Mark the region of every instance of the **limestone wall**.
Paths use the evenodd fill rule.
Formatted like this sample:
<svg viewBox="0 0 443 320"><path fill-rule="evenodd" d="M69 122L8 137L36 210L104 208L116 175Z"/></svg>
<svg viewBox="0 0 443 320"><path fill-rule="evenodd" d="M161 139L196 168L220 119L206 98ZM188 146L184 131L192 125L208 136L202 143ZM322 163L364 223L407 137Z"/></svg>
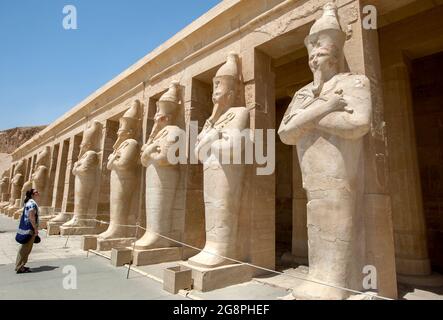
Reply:
<svg viewBox="0 0 443 320"><path fill-rule="evenodd" d="M276 98L291 97L300 84L310 79L306 67L297 68L297 61L307 61L304 40L314 20L320 16L322 7L328 0L291 1L277 0L225 0L128 69L99 89L14 152L13 157L14 164L21 159L27 159L27 176L32 173L35 156L48 145L54 153L52 162L57 162L53 178L52 206L63 212L71 212L73 204L73 186L72 165L77 159L82 134L93 121L99 121L102 125L100 160L101 172L98 183L96 211L104 221L108 213L109 173L104 167L116 134L118 120L134 100L139 99L143 106L143 129L139 138L145 143L152 127L157 101L173 80L178 80L182 88L186 123L197 121L200 130L211 111L212 79L230 51L235 51L239 56L244 88L243 102L250 110L251 129L276 129L281 115L276 109ZM337 0L342 27L348 37L345 47L346 61L352 72L369 75L373 92L374 114L371 134L366 141L367 162L366 191L367 211L365 215L368 262L380 267L382 290L388 296L396 296L396 288L390 200L388 191L386 137L383 118L384 112L377 32L363 31L361 25L363 0ZM292 236L292 251L306 257L307 240L303 230L305 223L303 209L306 201L301 186L299 174L256 176L253 171L259 165L255 164L247 174L247 185L242 204L240 220L245 227L240 236L241 259L266 268L274 268L276 259L276 238L290 248ZM201 165L190 165L186 168L185 197L186 205L185 242L198 247L204 243L204 213ZM412 0L372 1L379 5L379 13L384 24L389 24L391 11L411 4ZM285 153L276 171L294 170L295 157L287 150L281 150ZM144 217L144 202L140 201L138 216ZM144 199L144 188L135 191ZM276 198L282 201L277 206L282 212L276 212Z"/></svg>

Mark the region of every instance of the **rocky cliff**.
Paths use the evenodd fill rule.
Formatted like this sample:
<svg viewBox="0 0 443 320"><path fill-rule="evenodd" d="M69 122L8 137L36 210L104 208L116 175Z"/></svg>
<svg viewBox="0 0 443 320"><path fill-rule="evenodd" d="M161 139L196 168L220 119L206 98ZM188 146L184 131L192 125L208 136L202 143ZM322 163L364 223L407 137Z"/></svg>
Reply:
<svg viewBox="0 0 443 320"><path fill-rule="evenodd" d="M10 154L18 147L31 138L40 131L46 127L44 126L37 127L23 127L10 129L8 130L0 131L0 153Z"/></svg>
<svg viewBox="0 0 443 320"><path fill-rule="evenodd" d="M10 155L13 151L43 129L46 127L44 126L40 126L38 127L23 127L0 131L0 175L10 167L12 159Z"/></svg>

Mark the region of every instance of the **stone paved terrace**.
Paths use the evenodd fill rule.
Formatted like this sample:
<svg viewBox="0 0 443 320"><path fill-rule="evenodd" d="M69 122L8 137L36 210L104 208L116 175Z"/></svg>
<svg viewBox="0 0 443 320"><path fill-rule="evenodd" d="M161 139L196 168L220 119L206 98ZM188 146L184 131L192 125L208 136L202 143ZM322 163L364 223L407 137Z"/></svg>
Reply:
<svg viewBox="0 0 443 320"><path fill-rule="evenodd" d="M18 246L14 239L18 221L0 215L0 299L151 299L185 299L256 300L266 300L283 299L288 295L291 286L300 281L291 277L292 274L299 276L303 274L303 269L288 269L284 271L288 275L274 275L257 278L250 282L232 286L210 292L204 293L194 291L182 291L177 295L172 295L162 290L162 275L165 268L177 265L178 261L149 266L132 267L127 280L127 266L118 268L112 267L109 261L110 252L102 252L96 253L92 251L88 254L80 249L81 238L77 236L66 237L56 236L47 237L45 230L41 231L42 239L41 244L35 245L30 257L29 266L34 269L34 273L22 275L16 275L13 270ZM401 298L411 300L427 299L432 300L443 300L443 287L435 288L413 287L400 284ZM64 290L62 284L64 275L63 268L69 265L74 265L78 269L78 290Z"/></svg>

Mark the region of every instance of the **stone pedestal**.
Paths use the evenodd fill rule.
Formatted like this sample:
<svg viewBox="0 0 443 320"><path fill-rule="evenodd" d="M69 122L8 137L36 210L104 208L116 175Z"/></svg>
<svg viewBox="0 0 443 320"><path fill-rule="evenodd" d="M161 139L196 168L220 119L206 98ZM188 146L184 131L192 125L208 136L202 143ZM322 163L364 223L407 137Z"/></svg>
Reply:
<svg viewBox="0 0 443 320"><path fill-rule="evenodd" d="M48 222L47 225L47 234L50 235L59 235L60 233L60 226L64 223Z"/></svg>
<svg viewBox="0 0 443 320"><path fill-rule="evenodd" d="M197 267L187 262L183 262L181 265L192 270L193 289L203 292L206 292L250 281L252 280L254 269L247 265L233 264L210 269Z"/></svg>
<svg viewBox="0 0 443 320"><path fill-rule="evenodd" d="M15 213L17 210L21 210L21 201L20 199L16 199L14 202L14 205L9 207L6 209L6 213L8 216L13 218Z"/></svg>
<svg viewBox="0 0 443 320"><path fill-rule="evenodd" d="M97 244L96 249L99 251L110 251L115 248L125 248L129 246L135 241L136 241L136 238L123 238L109 239L105 239L97 238Z"/></svg>
<svg viewBox="0 0 443 320"><path fill-rule="evenodd" d="M56 217L56 216L54 213L54 208L52 207L41 207L39 208L40 210L39 225L40 229L47 229L48 225L48 222L52 219Z"/></svg>
<svg viewBox="0 0 443 320"><path fill-rule="evenodd" d="M56 235L60 234L60 228L63 224L71 219L73 215L73 213L61 212L63 213L60 213L54 218L47 222L47 234L50 235Z"/></svg>
<svg viewBox="0 0 443 320"><path fill-rule="evenodd" d="M163 290L164 290L172 294L177 294L181 290L191 290L192 286L192 270L186 267L178 265L180 266L168 268L164 270L163 281Z"/></svg>
<svg viewBox="0 0 443 320"><path fill-rule="evenodd" d="M133 264L136 266L142 266L155 264L167 262L178 261L182 260L182 254L183 248L175 247L169 247L171 248L166 248L143 250L134 250L134 257ZM127 249L132 249L131 247Z"/></svg>
<svg viewBox="0 0 443 320"><path fill-rule="evenodd" d="M95 236L83 236L82 239L81 245L81 249L84 251L92 250L96 250L97 246L97 237Z"/></svg>
<svg viewBox="0 0 443 320"><path fill-rule="evenodd" d="M130 264L132 259L132 249L128 248L113 248L111 251L111 265L118 267L122 266L126 264Z"/></svg>
<svg viewBox="0 0 443 320"><path fill-rule="evenodd" d="M60 235L64 236L73 235L97 235L103 232L107 229L108 225L107 224L97 223L97 224L89 226L72 227L66 226L60 226Z"/></svg>

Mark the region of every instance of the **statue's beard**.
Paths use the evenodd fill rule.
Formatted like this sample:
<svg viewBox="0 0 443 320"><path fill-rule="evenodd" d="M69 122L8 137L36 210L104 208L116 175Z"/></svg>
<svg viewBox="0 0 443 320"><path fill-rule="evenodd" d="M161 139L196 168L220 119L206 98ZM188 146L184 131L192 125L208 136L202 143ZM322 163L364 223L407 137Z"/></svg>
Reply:
<svg viewBox="0 0 443 320"><path fill-rule="evenodd" d="M160 122L156 121L153 126L151 133L148 139L148 144L152 142L156 136L167 124L163 122Z"/></svg>
<svg viewBox="0 0 443 320"><path fill-rule="evenodd" d="M117 140L114 145L113 148L115 150L117 150L123 142L131 138L131 136L129 132L125 132L120 134L119 133Z"/></svg>
<svg viewBox="0 0 443 320"><path fill-rule="evenodd" d="M221 115L225 113L228 109L234 105L234 101L227 95L223 95L225 96L213 97L213 111L208 121L215 123Z"/></svg>
<svg viewBox="0 0 443 320"><path fill-rule="evenodd" d="M325 81L325 79L323 75L323 73L319 68L313 71L313 86L312 90L315 96L319 96L323 88Z"/></svg>

